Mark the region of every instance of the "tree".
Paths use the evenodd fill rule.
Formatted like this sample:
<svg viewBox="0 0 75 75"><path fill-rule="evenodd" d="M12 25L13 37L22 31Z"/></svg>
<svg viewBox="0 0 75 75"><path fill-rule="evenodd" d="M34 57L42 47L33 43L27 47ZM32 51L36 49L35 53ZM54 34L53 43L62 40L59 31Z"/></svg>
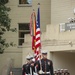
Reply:
<svg viewBox="0 0 75 75"><path fill-rule="evenodd" d="M3 34L4 36L5 32L10 31L14 32L15 30L16 32L16 28L12 29L10 29L11 24L9 23L11 23L11 19L9 18L9 14L7 13L11 10L10 9L8 6L7 8L5 4L9 1L7 0L0 0L0 53L3 53L5 49L6 48L10 46L13 46L13 42L9 43L7 43L5 38L3 38Z"/></svg>

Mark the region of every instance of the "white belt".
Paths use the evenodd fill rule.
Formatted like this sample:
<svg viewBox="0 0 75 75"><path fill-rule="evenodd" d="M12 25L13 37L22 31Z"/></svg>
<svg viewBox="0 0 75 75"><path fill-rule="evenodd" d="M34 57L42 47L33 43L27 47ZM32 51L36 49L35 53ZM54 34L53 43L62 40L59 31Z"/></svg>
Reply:
<svg viewBox="0 0 75 75"><path fill-rule="evenodd" d="M34 72L33 75L38 75L38 74ZM28 75L32 75L30 74L25 74Z"/></svg>
<svg viewBox="0 0 75 75"><path fill-rule="evenodd" d="M38 74L34 72L33 74L35 75L39 75Z"/></svg>
<svg viewBox="0 0 75 75"><path fill-rule="evenodd" d="M50 72L43 72L43 74L50 74Z"/></svg>
<svg viewBox="0 0 75 75"><path fill-rule="evenodd" d="M31 75L29 74L24 74L27 75Z"/></svg>
<svg viewBox="0 0 75 75"><path fill-rule="evenodd" d="M38 73L41 74L50 74L50 72L41 72L43 73Z"/></svg>

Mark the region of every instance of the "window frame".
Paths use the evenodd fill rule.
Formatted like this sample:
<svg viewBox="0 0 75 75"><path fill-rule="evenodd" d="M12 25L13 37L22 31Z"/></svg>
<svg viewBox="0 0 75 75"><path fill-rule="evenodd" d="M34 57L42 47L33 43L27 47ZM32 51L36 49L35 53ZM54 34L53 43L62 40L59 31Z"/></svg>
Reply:
<svg viewBox="0 0 75 75"><path fill-rule="evenodd" d="M20 0L19 0L19 4L18 7L32 7L32 1L32 0L31 1L31 3L27 4L28 3L20 3Z"/></svg>
<svg viewBox="0 0 75 75"><path fill-rule="evenodd" d="M22 25L27 24L28 24L29 27L29 23L18 23L18 47L23 47L23 45L20 45L20 41L21 39L25 41L25 38L23 37L21 38L19 34L20 34L20 31L22 33L23 32L27 33L23 35L30 34L30 29L26 30L21 30L19 29L19 25L24 24ZM23 43L22 42L22 44L23 44Z"/></svg>

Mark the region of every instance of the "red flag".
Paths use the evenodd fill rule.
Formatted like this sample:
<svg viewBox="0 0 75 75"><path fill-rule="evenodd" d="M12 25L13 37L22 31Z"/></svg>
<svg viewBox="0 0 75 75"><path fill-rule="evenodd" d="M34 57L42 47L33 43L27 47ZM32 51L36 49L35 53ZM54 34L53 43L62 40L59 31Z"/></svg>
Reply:
<svg viewBox="0 0 75 75"><path fill-rule="evenodd" d="M32 50L36 51L35 50L35 36L32 36Z"/></svg>
<svg viewBox="0 0 75 75"><path fill-rule="evenodd" d="M36 15L34 11L31 15L30 22L30 34L31 36L35 36L36 32Z"/></svg>
<svg viewBox="0 0 75 75"><path fill-rule="evenodd" d="M31 15L30 24L30 34L32 37L32 50L34 50L34 53L36 48L35 47L36 38L35 40L36 32L36 15L34 11Z"/></svg>

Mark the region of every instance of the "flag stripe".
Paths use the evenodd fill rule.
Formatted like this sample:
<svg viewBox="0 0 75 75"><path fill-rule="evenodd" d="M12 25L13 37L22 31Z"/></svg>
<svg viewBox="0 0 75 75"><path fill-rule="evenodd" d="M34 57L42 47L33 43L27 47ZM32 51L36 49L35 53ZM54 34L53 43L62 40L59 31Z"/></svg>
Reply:
<svg viewBox="0 0 75 75"><path fill-rule="evenodd" d="M39 37L35 40L38 41L39 41L40 37ZM36 42L36 44L37 44L37 43Z"/></svg>
<svg viewBox="0 0 75 75"><path fill-rule="evenodd" d="M40 29L39 27L37 30L36 28L36 32L41 30Z"/></svg>
<svg viewBox="0 0 75 75"><path fill-rule="evenodd" d="M37 36L36 34L36 39L40 37L40 33L38 32Z"/></svg>
<svg viewBox="0 0 75 75"><path fill-rule="evenodd" d="M40 40L38 40L35 44L37 47L40 43Z"/></svg>

